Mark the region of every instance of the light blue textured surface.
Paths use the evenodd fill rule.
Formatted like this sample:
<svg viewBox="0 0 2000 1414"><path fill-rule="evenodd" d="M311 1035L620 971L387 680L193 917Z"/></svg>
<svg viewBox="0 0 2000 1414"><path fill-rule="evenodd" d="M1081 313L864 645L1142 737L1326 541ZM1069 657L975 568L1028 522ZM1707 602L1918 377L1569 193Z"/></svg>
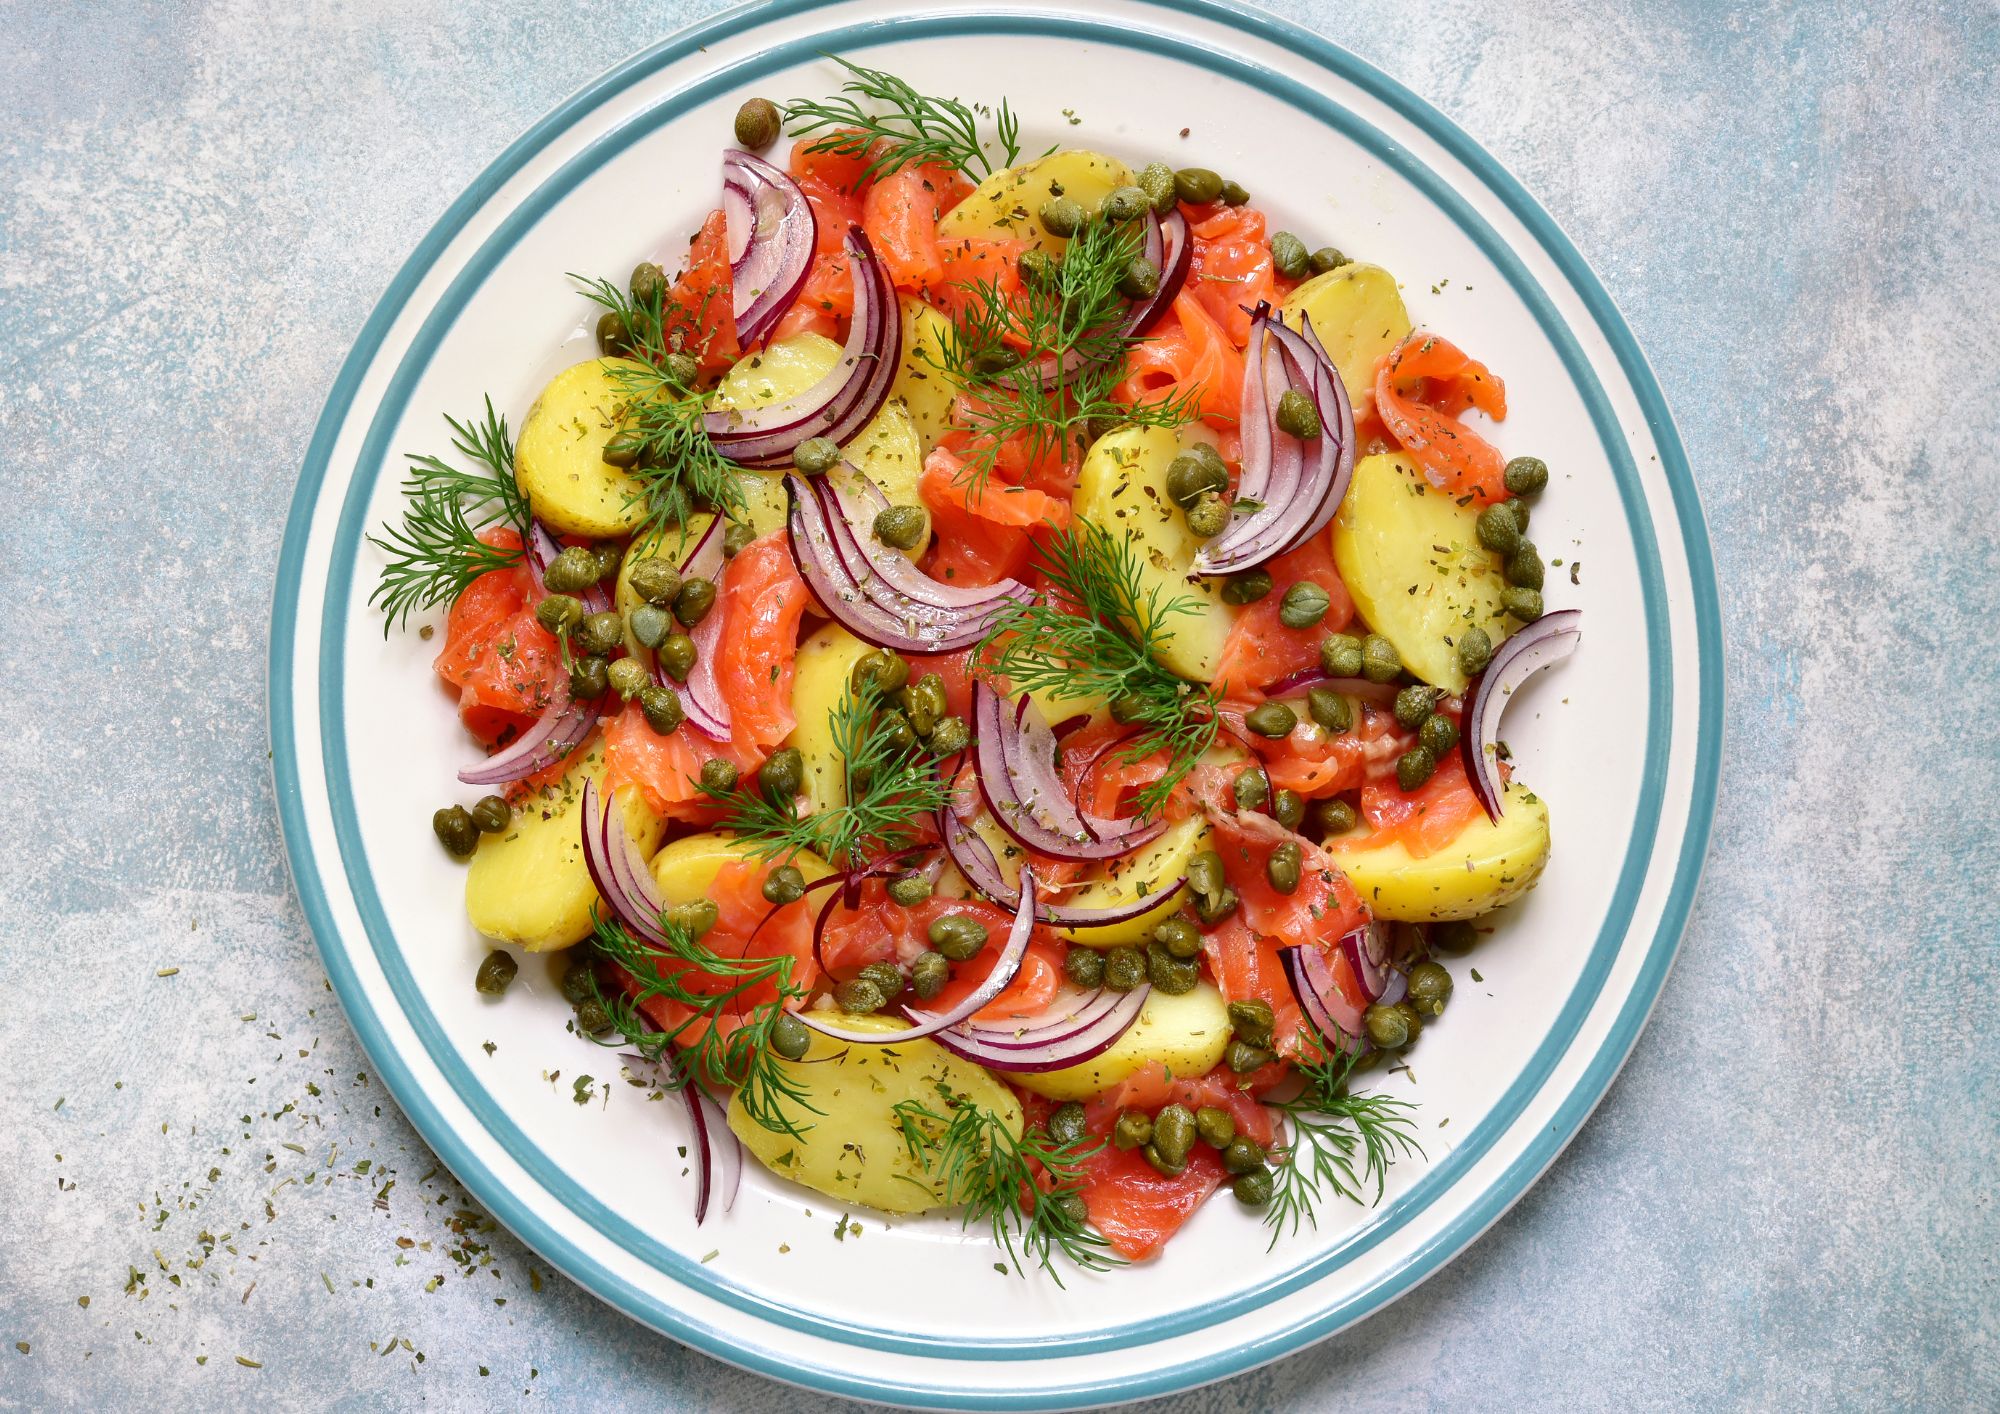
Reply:
<svg viewBox="0 0 2000 1414"><path fill-rule="evenodd" d="M1994 1290L1995 956L2000 674L1981 641L2000 558L1989 449L1994 441L1995 20L1889 7L1866 16L1741 8L1527 15L1282 6L1429 96L1511 166L1562 220L1619 298L1674 402L1710 512L1729 622L1733 723L1716 854L1684 955L1649 1032L1594 1123L1530 1198L1457 1265L1385 1316L1302 1357L1182 1401L1182 1408L1435 1402L1981 1404L2000 1396ZM3 472L15 512L4 562L0 904L15 944L0 961L14 1001L0 1307L19 1342L8 1393L32 1404L255 1399L481 1406L527 1392L566 1403L806 1405L611 1317L499 1233L452 1234L456 1191L381 1094L330 999L283 876L262 749L261 638L279 520L322 392L383 283L445 203L513 134L606 63L711 6L556 17L499 6L352 8L295 18L220 7L140 20L122 10L5 16L14 61L0 193Z"/></svg>

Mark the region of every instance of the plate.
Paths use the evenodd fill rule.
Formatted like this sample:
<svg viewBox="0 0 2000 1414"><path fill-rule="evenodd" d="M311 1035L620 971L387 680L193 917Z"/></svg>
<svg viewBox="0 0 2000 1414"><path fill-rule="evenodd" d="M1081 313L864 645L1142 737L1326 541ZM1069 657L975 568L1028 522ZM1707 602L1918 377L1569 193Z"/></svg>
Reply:
<svg viewBox="0 0 2000 1414"><path fill-rule="evenodd" d="M453 204L394 280L343 367L313 438L286 532L272 625L272 745L287 847L299 893L346 1012L394 1097L468 1190L546 1259L614 1307L707 1353L782 1380L861 1398L957 1408L1069 1408L1168 1393L1269 1361L1366 1317L1437 1270L1515 1202L1576 1132L1628 1053L1668 970L1696 887L1714 803L1721 718L1718 612L1710 556L1692 483L1658 386L1601 286L1554 223L1492 159L1417 97L1325 40L1269 17L1193 0L976 5L780 1L730 12L619 65L540 121ZM1536 540L1554 558L1549 603L1586 609L1582 652L1526 689L1507 721L1522 777L1551 803L1557 847L1543 883L1474 957L1447 1018L1389 1084L1417 1101L1425 1161L1400 1164L1380 1205L1323 1210L1320 1224L1274 1246L1253 1214L1212 1202L1155 1263L1056 1283L996 1272L994 1250L949 1217L887 1220L751 1172L733 1213L694 1226L679 1111L618 1082L614 1056L566 1033L551 977L531 958L504 1004L478 997L469 981L485 946L463 921L461 869L436 847L427 823L469 750L416 632L388 636L366 600L380 561L364 536L394 511L404 452L445 449L443 416L476 410L487 393L516 423L589 312L564 272L616 273L681 245L717 199L716 157L744 97L824 96L838 83L829 51L895 71L929 91L1013 102L1030 152L1057 141L1224 170L1249 187L1275 223L1397 272L1414 316L1493 365L1512 392L1500 448L1545 457L1555 480L1536 511Z"/></svg>

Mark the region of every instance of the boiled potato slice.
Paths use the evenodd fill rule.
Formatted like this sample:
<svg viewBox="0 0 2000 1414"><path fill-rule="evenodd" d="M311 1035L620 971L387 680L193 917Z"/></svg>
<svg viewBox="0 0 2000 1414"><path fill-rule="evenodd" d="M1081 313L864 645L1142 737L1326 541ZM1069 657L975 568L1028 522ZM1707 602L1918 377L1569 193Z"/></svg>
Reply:
<svg viewBox="0 0 2000 1414"><path fill-rule="evenodd" d="M1019 1086L1058 1101L1091 1099L1113 1088L1152 1062L1161 1062L1176 1076L1202 1076L1222 1061L1232 1031L1221 993L1205 981L1186 994L1172 997L1156 989L1149 994L1136 1022L1111 1048L1092 1060L1072 1067L1038 1074L1022 1074L1012 1077Z"/></svg>
<svg viewBox="0 0 2000 1414"><path fill-rule="evenodd" d="M801 1135L778 1134L761 1126L745 1112L739 1092L728 1109L729 1126L749 1151L774 1172L839 1201L897 1213L919 1212L945 1204L942 1181L926 1161L913 1160L893 1106L904 1100L916 1101L932 1112L944 1113L941 1089L992 1112L1017 1138L1022 1131L1022 1111L1011 1091L981 1067L956 1058L928 1039L867 1045L839 1042L814 1032L806 1055L798 1062L779 1061L816 1114L789 1110L806 1131ZM842 1026L855 1030L887 1033L907 1029L908 1022L884 1016L841 1017Z"/></svg>
<svg viewBox="0 0 2000 1414"><path fill-rule="evenodd" d="M936 308L911 296L900 296L903 331L902 363L890 392L891 401L900 399L908 410L920 441L921 456L928 456L948 427L952 402L959 385L930 360L940 360L951 325L950 320Z"/></svg>
<svg viewBox="0 0 2000 1414"><path fill-rule="evenodd" d="M1188 861L1208 845L1211 832L1205 819L1199 815L1174 823L1156 839L1126 857L1093 866L1075 890L1063 893L1062 903L1080 907L1107 908L1130 903L1161 891L1186 873ZM1070 940L1099 948L1138 943L1186 901L1182 893L1137 918L1121 923L1092 927L1059 930Z"/></svg>
<svg viewBox="0 0 2000 1414"><path fill-rule="evenodd" d="M773 406L812 387L839 365L843 351L841 345L821 335L807 332L772 341L766 346L743 356L726 372L715 390L711 405L718 410L747 412Z"/></svg>
<svg viewBox="0 0 2000 1414"><path fill-rule="evenodd" d="M586 779L602 784L605 764L601 737L574 763L560 782L542 787L515 807L508 830L481 836L466 876L466 910L472 925L488 937L535 952L563 949L580 941L592 932L592 909L601 902L583 857L579 804ZM624 826L646 852L658 845L666 824L647 807L635 786L619 790L616 803Z"/></svg>
<svg viewBox="0 0 2000 1414"><path fill-rule="evenodd" d="M1067 239L1051 236L1036 216L1042 204L1058 193L1076 201L1087 214L1095 213L1111 190L1133 183L1131 169L1115 158L1085 150L1065 150L992 174L938 223L939 242L962 239L996 239L1023 240L1057 255L1067 248Z"/></svg>
<svg viewBox="0 0 2000 1414"><path fill-rule="evenodd" d="M516 448L516 478L535 515L557 532L602 539L623 536L643 520L642 485L626 471L604 462L601 451L619 426L624 397L614 369L643 367L628 360L589 360L561 372L545 388L526 417Z"/></svg>
<svg viewBox="0 0 2000 1414"><path fill-rule="evenodd" d="M1516 782L1506 788L1501 822L1494 824L1482 812L1442 851L1414 860L1400 841L1368 848L1363 836L1359 848L1337 848L1334 857L1372 912L1380 918L1410 922L1430 922L1474 918L1513 901L1531 889L1545 867L1551 843L1546 803Z"/></svg>
<svg viewBox="0 0 2000 1414"><path fill-rule="evenodd" d="M795 661L791 703L796 724L788 743L800 751L805 767L805 792L814 813L846 805L845 762L836 747L833 723L834 714L848 695L853 666L873 648L838 624L827 623L800 645Z"/></svg>
<svg viewBox="0 0 2000 1414"><path fill-rule="evenodd" d="M652 859L651 872L663 899L668 905L697 902L708 896L717 875L726 863L755 859L750 846L728 832L714 831L683 837L664 846ZM809 884L834 872L824 860L809 851L801 851L786 860L799 869Z"/></svg>
<svg viewBox="0 0 2000 1414"><path fill-rule="evenodd" d="M1222 602L1220 579L1190 583L1186 575L1202 542L1188 532L1185 517L1166 494L1167 470L1176 453L1198 440L1213 440L1207 430L1193 425L1178 429L1127 426L1098 439L1085 458L1073 504L1077 515L1135 545L1147 590L1157 589L1162 605L1178 598L1192 600L1197 612L1171 615L1159 626L1165 639L1161 660L1180 676L1203 683L1212 679L1236 611Z"/></svg>
<svg viewBox="0 0 2000 1414"><path fill-rule="evenodd" d="M883 492L891 504L915 506L925 511L924 537L902 554L914 562L929 545L930 515L918 488L925 454L916 427L906 405L892 397L875 417L846 445L848 459Z"/></svg>
<svg viewBox="0 0 2000 1414"><path fill-rule="evenodd" d="M1379 266L1352 263L1313 277L1295 289L1280 308L1292 328L1301 328L1300 313L1309 316L1313 330L1340 375L1351 402L1358 408L1372 404L1376 362L1410 334L1412 326L1393 276Z"/></svg>
<svg viewBox="0 0 2000 1414"><path fill-rule="evenodd" d="M1363 620L1394 645L1407 668L1422 680L1455 694L1464 692L1467 680L1454 646L1468 627L1482 626L1497 646L1512 626L1500 604L1506 585L1499 556L1478 546L1475 527L1478 512L1430 486L1414 463L1402 454L1365 457L1358 464L1335 521L1333 546L1336 564Z"/></svg>

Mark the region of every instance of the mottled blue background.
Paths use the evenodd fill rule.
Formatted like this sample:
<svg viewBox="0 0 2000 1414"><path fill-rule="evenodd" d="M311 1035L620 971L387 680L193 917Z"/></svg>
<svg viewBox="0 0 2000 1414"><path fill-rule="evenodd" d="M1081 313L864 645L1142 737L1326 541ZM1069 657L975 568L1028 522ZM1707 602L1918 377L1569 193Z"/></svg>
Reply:
<svg viewBox="0 0 2000 1414"><path fill-rule="evenodd" d="M1435 101L1526 181L1573 236L1623 307L1675 407L1712 524L1729 646L1726 781L1701 904L1650 1028L1596 1117L1544 1181L1470 1253L1385 1315L1280 1365L1170 1403L1176 1413L1290 1406L1987 1406L2000 1403L2000 1317L1996 1319L2000 805L2000 512L1995 512L2000 302L2000 19L1991 3L1502 5L1278 4ZM524 1397L575 1406L807 1408L820 1404L686 1352L607 1312L470 1209L379 1088L338 1011L288 886L271 797L264 726L264 637L281 523L311 426L341 358L400 260L451 199L518 131L613 60L718 7L706 3L35 4L0 7L0 475L8 507L0 565L0 993L7 1001L7 1082L0 1096L0 1402L88 1407L258 1402L479 1408Z"/></svg>

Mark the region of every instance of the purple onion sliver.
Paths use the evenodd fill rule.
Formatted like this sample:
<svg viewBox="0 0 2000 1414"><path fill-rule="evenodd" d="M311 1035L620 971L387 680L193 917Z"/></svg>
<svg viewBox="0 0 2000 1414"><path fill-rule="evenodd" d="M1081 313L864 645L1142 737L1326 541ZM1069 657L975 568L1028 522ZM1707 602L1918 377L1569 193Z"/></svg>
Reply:
<svg viewBox="0 0 2000 1414"><path fill-rule="evenodd" d="M1524 626L1504 640L1482 672L1470 684L1461 721L1461 756L1467 778L1489 819L1498 824L1504 809L1504 787L1498 772L1497 751L1501 718L1512 695L1535 672L1570 655L1580 643L1581 610L1570 609L1551 612Z"/></svg>

